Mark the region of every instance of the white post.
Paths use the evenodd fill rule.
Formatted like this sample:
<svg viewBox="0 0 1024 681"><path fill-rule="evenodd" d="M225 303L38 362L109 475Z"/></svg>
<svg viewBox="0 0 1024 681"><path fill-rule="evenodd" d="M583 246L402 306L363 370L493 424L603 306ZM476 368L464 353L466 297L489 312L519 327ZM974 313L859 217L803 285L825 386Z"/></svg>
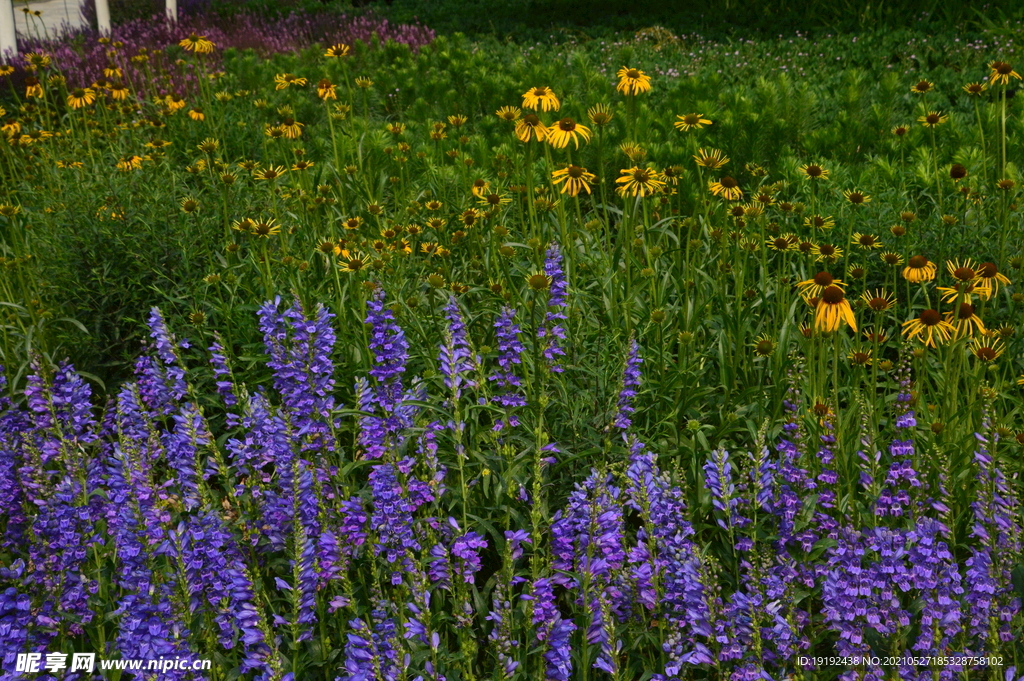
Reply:
<svg viewBox="0 0 1024 681"><path fill-rule="evenodd" d="M18 53L16 35L14 12L12 0L0 0L0 62L4 62L9 58L7 53L11 53L12 56Z"/></svg>
<svg viewBox="0 0 1024 681"><path fill-rule="evenodd" d="M177 0L166 0L166 13L168 21L172 23L176 23L178 15L177 6Z"/></svg>
<svg viewBox="0 0 1024 681"><path fill-rule="evenodd" d="M110 20L110 16L108 0L95 0L95 5L98 29L101 35L109 36L111 31Z"/></svg>

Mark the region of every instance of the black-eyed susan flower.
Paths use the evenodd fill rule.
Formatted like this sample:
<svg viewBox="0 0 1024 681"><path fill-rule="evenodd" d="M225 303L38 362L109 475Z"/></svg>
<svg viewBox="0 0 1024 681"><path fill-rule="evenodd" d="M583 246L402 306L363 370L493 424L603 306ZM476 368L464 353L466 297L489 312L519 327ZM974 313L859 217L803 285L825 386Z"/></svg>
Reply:
<svg viewBox="0 0 1024 681"><path fill-rule="evenodd" d="M1014 70L1011 64L1003 61L994 61L989 64L991 71L989 78L990 83L995 84L1008 85L1011 79L1021 80L1021 76Z"/></svg>
<svg viewBox="0 0 1024 681"><path fill-rule="evenodd" d="M291 170L296 171L304 171L314 167L315 163L311 161L303 160L299 160L293 164Z"/></svg>
<svg viewBox="0 0 1024 681"><path fill-rule="evenodd" d="M922 79L916 83L911 87L911 91L917 94L924 94L929 92L933 90L934 86L930 81L924 80Z"/></svg>
<svg viewBox="0 0 1024 681"><path fill-rule="evenodd" d="M829 171L820 165L811 163L800 166L798 170L805 177L812 180L829 178Z"/></svg>
<svg viewBox="0 0 1024 681"><path fill-rule="evenodd" d="M93 104L96 98L96 91L90 88L74 88L69 94L67 98L67 105L73 109L78 109Z"/></svg>
<svg viewBox="0 0 1024 681"><path fill-rule="evenodd" d="M118 160L116 168L124 172L141 169L143 158L137 155L127 155Z"/></svg>
<svg viewBox="0 0 1024 681"><path fill-rule="evenodd" d="M971 259L967 258L962 261L958 258L952 261L946 261L947 272L958 282L972 284L977 282L980 277L977 267Z"/></svg>
<svg viewBox="0 0 1024 681"><path fill-rule="evenodd" d="M308 80L290 73L284 73L280 74L276 74L274 80L276 85L275 90L282 90L287 88L292 85L299 86L303 86L307 84Z"/></svg>
<svg viewBox="0 0 1024 681"><path fill-rule="evenodd" d="M478 202L480 205L492 208L498 208L511 203L511 198L506 195L495 192L490 192L479 197Z"/></svg>
<svg viewBox="0 0 1024 681"><path fill-rule="evenodd" d="M679 180L685 172L683 167L680 165L671 165L663 168L662 173L661 173L666 182L674 186L678 186Z"/></svg>
<svg viewBox="0 0 1024 681"><path fill-rule="evenodd" d="M884 344L888 339L888 336L884 329L882 330L877 330L873 327L865 327L862 331L862 335L867 342L876 343L876 342L880 345Z"/></svg>
<svg viewBox="0 0 1024 681"><path fill-rule="evenodd" d="M910 258L901 275L907 280L913 283L919 283L931 281L935 278L937 267L924 256L920 255L915 255Z"/></svg>
<svg viewBox="0 0 1024 681"><path fill-rule="evenodd" d="M362 217L356 216L345 219L342 222L342 226L347 230L351 231L358 230L363 223Z"/></svg>
<svg viewBox="0 0 1024 681"><path fill-rule="evenodd" d="M804 226L809 228L825 230L831 229L835 226L835 222L832 216L812 215L804 219Z"/></svg>
<svg viewBox="0 0 1024 681"><path fill-rule="evenodd" d="M897 138L897 141L902 141L904 137L908 134L910 130L909 126L905 125L895 125L890 131L891 134Z"/></svg>
<svg viewBox="0 0 1024 681"><path fill-rule="evenodd" d="M552 173L552 182L557 185L562 184L561 193L574 197L578 195L581 190L590 193L590 184L597 178L594 174L587 172L586 168L574 165L568 165L567 167L557 170Z"/></svg>
<svg viewBox="0 0 1024 681"><path fill-rule="evenodd" d="M984 324L980 317L976 313L976 307L969 302L961 302L945 314L945 320L953 329L952 333L954 338L959 338L970 335L980 334L984 334L986 331Z"/></svg>
<svg viewBox="0 0 1024 681"><path fill-rule="evenodd" d="M191 194L180 199L179 203L183 212L187 214L193 214L198 213L200 209L200 205L197 199Z"/></svg>
<svg viewBox="0 0 1024 681"><path fill-rule="evenodd" d="M872 201L871 196L870 196L863 192L858 190L845 190L843 193L844 198L853 206L862 206Z"/></svg>
<svg viewBox="0 0 1024 681"><path fill-rule="evenodd" d="M979 337L974 339L971 346L971 353L982 362L987 363L993 362L1001 356L1005 350L1005 345L1002 340L996 338L991 340L987 340Z"/></svg>
<svg viewBox="0 0 1024 681"><path fill-rule="evenodd" d="M949 115L941 112L930 111L925 115L918 117L917 121L927 128L934 128L949 121Z"/></svg>
<svg viewBox="0 0 1024 681"><path fill-rule="evenodd" d="M317 95L322 101L333 100L337 100L336 90L337 86L328 79L324 78L317 82Z"/></svg>
<svg viewBox="0 0 1024 681"><path fill-rule="evenodd" d="M350 274L354 274L363 270L368 264L368 258L359 251L344 249L341 253L339 260L339 269Z"/></svg>
<svg viewBox="0 0 1024 681"><path fill-rule="evenodd" d="M636 95L648 92L652 89L650 78L643 71L633 68L623 66L617 73L619 80L616 89L620 92L627 95Z"/></svg>
<svg viewBox="0 0 1024 681"><path fill-rule="evenodd" d="M34 76L29 76L25 78L26 92L25 96L28 98L43 97L43 89L40 80Z"/></svg>
<svg viewBox="0 0 1024 681"><path fill-rule="evenodd" d="M796 235L787 233L766 240L766 245L772 250L780 252L784 252L796 250L798 239Z"/></svg>
<svg viewBox="0 0 1024 681"><path fill-rule="evenodd" d="M776 348L776 344L773 338L768 333L763 333L754 340L751 346L755 355L759 357L768 357L772 355Z"/></svg>
<svg viewBox="0 0 1024 681"><path fill-rule="evenodd" d="M721 197L728 201L736 201L743 197L743 193L735 179L730 176L723 176L720 180L709 182L709 190L713 195Z"/></svg>
<svg viewBox="0 0 1024 681"><path fill-rule="evenodd" d="M851 307L842 288L836 285L830 285L823 290L817 304L815 319L815 328L824 332L833 332L839 329L842 324L846 323L855 331L857 330L856 321Z"/></svg>
<svg viewBox="0 0 1024 681"><path fill-rule="evenodd" d="M947 342L955 329L951 324L943 319L939 312L933 309L929 309L921 312L918 317L903 323L903 335L908 339L919 338L926 346L935 347L937 339L939 344Z"/></svg>
<svg viewBox="0 0 1024 681"><path fill-rule="evenodd" d="M471 187L471 193L478 198L487 193L490 187L490 183L482 178L477 178L473 183Z"/></svg>
<svg viewBox="0 0 1024 681"><path fill-rule="evenodd" d="M872 351L869 349L864 349L858 348L851 351L847 356L852 365L866 367L871 365L872 357Z"/></svg>
<svg viewBox="0 0 1024 681"><path fill-rule="evenodd" d="M204 36L200 36L193 32L188 36L180 41L178 44L187 51L194 52L198 54L208 54L213 52L215 48L215 44Z"/></svg>
<svg viewBox="0 0 1024 681"><path fill-rule="evenodd" d="M342 43L338 43L327 48L323 56L330 58L339 58L349 56L351 49L349 45Z"/></svg>
<svg viewBox="0 0 1024 681"><path fill-rule="evenodd" d="M608 104L604 103L599 103L587 109L588 118L592 124L598 127L603 127L609 124L613 118L612 112Z"/></svg>
<svg viewBox="0 0 1024 681"><path fill-rule="evenodd" d="M877 249L882 247L882 243L875 235L868 233L862 233L856 232L852 235L851 244L860 248L867 250Z"/></svg>
<svg viewBox="0 0 1024 681"><path fill-rule="evenodd" d="M515 134L519 140L525 143L534 138L538 143L543 141L548 133L549 129L542 123L537 115L532 113L526 115L516 123Z"/></svg>
<svg viewBox="0 0 1024 681"><path fill-rule="evenodd" d="M45 53L39 52L30 52L25 55L24 59L29 70L44 69L49 67L52 62L51 57Z"/></svg>
<svg viewBox="0 0 1024 681"><path fill-rule="evenodd" d="M460 114L454 114L447 117L448 122L455 128L461 128L468 121L468 117L464 115Z"/></svg>
<svg viewBox="0 0 1024 681"><path fill-rule="evenodd" d="M985 289L989 292L982 297L988 298L997 294L1001 285L1009 285L1011 282L1006 276L999 272L998 268L993 262L984 262L978 268L978 272L980 276L980 281L978 287L981 296L981 289Z"/></svg>
<svg viewBox="0 0 1024 681"><path fill-rule="evenodd" d="M987 88L987 84L975 82L964 85L961 89L970 96L980 96Z"/></svg>
<svg viewBox="0 0 1024 681"><path fill-rule="evenodd" d="M705 125L711 125L712 121L703 118L703 114L695 114L677 115L677 121L672 125L680 131L689 131L693 129L700 129Z"/></svg>
<svg viewBox="0 0 1024 681"><path fill-rule="evenodd" d="M590 137L590 130L584 126L577 123L571 118L566 117L558 121L549 128L545 139L555 148L562 148L566 147L570 140L574 143L575 148L579 148L579 138L582 137L585 141L589 141Z"/></svg>
<svg viewBox="0 0 1024 681"><path fill-rule="evenodd" d="M281 226L276 223L276 218L261 218L252 222L249 233L259 238L267 238L280 233Z"/></svg>
<svg viewBox="0 0 1024 681"><path fill-rule="evenodd" d="M822 293L827 287L832 286L844 287L843 281L834 279L830 272L822 271L816 274L813 278L798 283L797 287L803 297L820 297Z"/></svg>
<svg viewBox="0 0 1024 681"><path fill-rule="evenodd" d="M706 150L701 147L693 157L697 165L713 170L719 169L728 163L730 159L723 154L720 150L712 149Z"/></svg>
<svg viewBox="0 0 1024 681"><path fill-rule="evenodd" d="M367 77L357 77L354 81L355 85L361 89L366 90L370 89L374 85L374 81Z"/></svg>
<svg viewBox="0 0 1024 681"><path fill-rule="evenodd" d="M281 128L285 136L289 139L296 139L301 137L303 124L290 117L285 117L281 123Z"/></svg>
<svg viewBox="0 0 1024 681"><path fill-rule="evenodd" d="M495 113L496 116L501 119L510 122L517 122L521 116L521 110L519 107L509 106L502 106Z"/></svg>
<svg viewBox="0 0 1024 681"><path fill-rule="evenodd" d="M83 167L83 163L79 161L69 160L58 160L56 164L58 168L67 169L79 169Z"/></svg>
<svg viewBox="0 0 1024 681"><path fill-rule="evenodd" d="M958 182L968 176L967 168L957 162L951 165L949 172L950 178L954 180L954 182Z"/></svg>
<svg viewBox="0 0 1024 681"><path fill-rule="evenodd" d="M284 166L270 166L264 169L258 169L253 174L255 179L260 180L275 181L288 171Z"/></svg>
<svg viewBox="0 0 1024 681"><path fill-rule="evenodd" d="M622 186L616 188L621 195L629 195L642 197L652 195L666 184L661 179L659 173L654 169L635 166L628 169L621 169L622 176L615 181Z"/></svg>
<svg viewBox="0 0 1024 681"><path fill-rule="evenodd" d="M879 313L887 311L893 308L896 303L896 298L895 294L891 292L887 292L880 288L873 291L865 291L860 297L867 307L874 312Z"/></svg>
<svg viewBox="0 0 1024 681"><path fill-rule="evenodd" d="M813 253L817 262L826 262L833 263L843 256L843 250L839 247L826 243L822 243L817 246Z"/></svg>
<svg viewBox="0 0 1024 681"><path fill-rule="evenodd" d="M194 107L189 110L188 115L192 120L201 121L205 121L205 113L201 107Z"/></svg>
<svg viewBox="0 0 1024 681"><path fill-rule="evenodd" d="M163 100L164 105L172 114L186 106L186 101L178 95L167 95Z"/></svg>
<svg viewBox="0 0 1024 681"><path fill-rule="evenodd" d="M620 151L628 157L632 162L636 163L647 157L647 150L640 145L634 142L625 142L619 145Z"/></svg>
<svg viewBox="0 0 1024 681"><path fill-rule="evenodd" d="M14 67L6 64L0 64L0 77L5 77L13 74L15 70Z"/></svg>
<svg viewBox="0 0 1024 681"><path fill-rule="evenodd" d="M540 110L544 112L553 111L558 111L560 108L560 103L554 92L546 86L532 88L523 94L523 100L522 109Z"/></svg>

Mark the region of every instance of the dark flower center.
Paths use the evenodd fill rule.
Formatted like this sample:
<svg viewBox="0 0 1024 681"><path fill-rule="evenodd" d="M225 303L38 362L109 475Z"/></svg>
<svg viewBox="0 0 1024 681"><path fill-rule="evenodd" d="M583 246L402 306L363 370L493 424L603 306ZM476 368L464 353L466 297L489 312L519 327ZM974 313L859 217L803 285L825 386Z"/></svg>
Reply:
<svg viewBox="0 0 1024 681"><path fill-rule="evenodd" d="M874 297L869 301L868 306L872 310L877 312L886 310L888 306L888 302L885 298L879 297Z"/></svg>
<svg viewBox="0 0 1024 681"><path fill-rule="evenodd" d="M835 285L826 287L822 294L822 301L828 304L837 304L843 301L845 297L845 295L841 288Z"/></svg>
<svg viewBox="0 0 1024 681"><path fill-rule="evenodd" d="M695 114L689 114L684 116L683 122L687 125L694 126L698 124L700 120L699 116Z"/></svg>
<svg viewBox="0 0 1024 681"><path fill-rule="evenodd" d="M987 262L981 264L979 268L980 275L985 278L993 278L997 275L998 271L997 266L993 263Z"/></svg>
<svg viewBox="0 0 1024 681"><path fill-rule="evenodd" d="M574 165L570 165L567 169L567 174L570 178L577 179L583 176L584 169L580 167Z"/></svg>
<svg viewBox="0 0 1024 681"><path fill-rule="evenodd" d="M573 132L576 128L576 124L574 120L570 118L564 118L559 121L558 125L561 130L567 132Z"/></svg>
<svg viewBox="0 0 1024 681"><path fill-rule="evenodd" d="M967 267L959 267L954 270L953 277L961 281L970 281L974 279L976 275L974 269Z"/></svg>
<svg viewBox="0 0 1024 681"><path fill-rule="evenodd" d="M941 320L940 314L936 310L930 309L922 312L919 317L920 322L927 326L933 326L938 325Z"/></svg>
<svg viewBox="0 0 1024 681"><path fill-rule="evenodd" d="M738 183L735 179L730 176L725 176L720 180L720 184L727 189L732 189L738 187Z"/></svg>
<svg viewBox="0 0 1024 681"><path fill-rule="evenodd" d="M640 71L636 69L631 69L627 71L626 76L631 79L639 79L641 75Z"/></svg>
<svg viewBox="0 0 1024 681"><path fill-rule="evenodd" d="M540 121L538 116L534 114L528 114L523 118L523 122L531 127L539 125Z"/></svg>
<svg viewBox="0 0 1024 681"><path fill-rule="evenodd" d="M826 272L820 272L814 276L814 283L819 286L825 287L829 286L833 284L834 279L830 273Z"/></svg>
<svg viewBox="0 0 1024 681"><path fill-rule="evenodd" d="M909 267L915 269L919 269L924 268L928 263L926 256L916 255L910 258L908 263Z"/></svg>
<svg viewBox="0 0 1024 681"><path fill-rule="evenodd" d="M807 175L811 177L817 177L821 176L823 171L822 168L816 165L809 165L806 170Z"/></svg>
<svg viewBox="0 0 1024 681"><path fill-rule="evenodd" d="M819 254L826 257L834 255L836 250L835 247L829 244L824 244L819 247Z"/></svg>
<svg viewBox="0 0 1024 681"><path fill-rule="evenodd" d="M958 319L963 320L967 320L974 316L975 310L974 306L968 303L963 303L959 305L958 314Z"/></svg>

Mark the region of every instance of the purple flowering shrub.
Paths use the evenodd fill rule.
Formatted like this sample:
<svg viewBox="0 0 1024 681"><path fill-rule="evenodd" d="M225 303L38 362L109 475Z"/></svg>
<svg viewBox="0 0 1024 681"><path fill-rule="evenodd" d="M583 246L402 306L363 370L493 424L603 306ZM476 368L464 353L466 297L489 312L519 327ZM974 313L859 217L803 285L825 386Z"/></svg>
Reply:
<svg viewBox="0 0 1024 681"><path fill-rule="evenodd" d="M533 318L506 307L490 317L445 300L429 358L413 354L413 343L379 285L366 302L367 360L350 388L341 382L335 317L322 306L274 299L258 309L271 385L250 387L236 381L232 353L219 335L204 349L176 336L155 308L149 316L150 342L134 376L100 412L85 381L66 363L51 371L36 362L21 405L0 402L0 656L8 679L17 653L94 647L99 626L108 636L99 657L212 657L247 679L299 679L324 674L348 681L479 677L568 679L598 677L779 679L814 673L816 679L953 678L987 672L977 658L1019 652L1021 599L1014 585L1022 551L1019 488L1000 463L997 432L987 425L978 435L975 456L958 481L976 494L965 534L957 534L946 477L927 470L928 454L917 449L909 364L898 366L890 445L882 449L863 418L859 452L846 453L831 406L817 403L805 418L797 369L792 373L781 434L774 443L763 428L751 452L714 449L699 466L702 487L695 491L641 439L633 422L643 395L643 347L631 335L616 362L607 458L589 458L566 498L552 494L551 478L574 453L568 441L551 441L537 391L548 390L574 360L566 325L570 290L555 245L544 260L552 286L533 300ZM796 661L833 654L865 661L832 667ZM496 343L491 360L480 349L478 332ZM905 660L897 670L875 661L890 654ZM175 669L174 678L200 678Z"/></svg>

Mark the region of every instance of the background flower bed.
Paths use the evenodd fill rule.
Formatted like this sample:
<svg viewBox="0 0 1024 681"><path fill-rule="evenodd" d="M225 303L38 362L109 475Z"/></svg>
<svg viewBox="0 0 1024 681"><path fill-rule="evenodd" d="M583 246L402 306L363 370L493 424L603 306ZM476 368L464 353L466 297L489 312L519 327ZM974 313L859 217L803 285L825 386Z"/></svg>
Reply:
<svg viewBox="0 0 1024 681"><path fill-rule="evenodd" d="M1019 121L1011 115L1003 138L1000 87L972 100L960 87L989 75L991 60L1018 56L1011 39L870 34L723 43L653 30L614 41L568 40L551 46L442 38L416 50L398 43L356 42L347 57L324 57L326 44L268 58L232 49L203 58L172 45L150 68L181 81L182 109L163 98L71 109L64 96L99 75L68 73L66 87L46 79L42 101L26 102L23 72L5 103L21 130L4 149L5 359L11 404L4 411L5 512L7 611L18 645L79 647L99 638L127 657L144 647L215 655L220 669L274 676L379 674L470 677L675 674L786 675L796 651L998 651L1012 659L1018 625L1020 430L1020 220L1017 183L1000 190L995 181L1017 179ZM972 331L938 347L901 344L902 322L918 319L963 260L992 261L1012 280L979 300L979 315L998 338ZM562 107L543 120L571 117L594 133L579 150L523 145L495 112L542 83L555 88ZM844 279L857 321L888 337L815 330L815 304L794 289L823 269ZM923 253L939 265L937 282L913 285L851 236L871 234L902 259ZM670 190L641 198L610 191L627 167L648 167ZM590 194L563 195L550 174L573 160L597 172ZM632 103L614 90L623 63L647 69L655 89ZM708 183L731 173L746 197L769 195L761 212L709 195ZM774 237L787 233L846 252L832 260L772 247ZM101 44L125 75L138 68L139 44ZM876 315L858 297L884 286L897 305ZM732 160L717 174L692 163L712 146ZM951 114L933 136L917 119L935 108ZM699 111L711 126L678 131L677 116ZM817 185L800 168L814 162L831 172ZM224 565L246 565L226 581L205 577ZM613 120L602 128L587 112L604 103ZM91 388L58 360L70 352ZM815 214L835 220L829 231L804 223ZM856 188L872 200L856 207L846 195ZM989 362L974 342L1003 353Z"/></svg>

